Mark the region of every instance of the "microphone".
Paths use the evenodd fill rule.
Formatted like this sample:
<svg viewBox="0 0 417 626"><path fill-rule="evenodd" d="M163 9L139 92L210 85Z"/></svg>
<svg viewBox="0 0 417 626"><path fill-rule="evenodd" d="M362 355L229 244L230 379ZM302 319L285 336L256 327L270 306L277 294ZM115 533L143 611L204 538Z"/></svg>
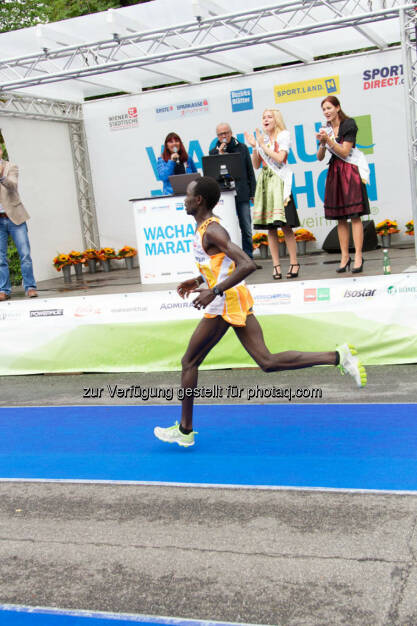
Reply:
<svg viewBox="0 0 417 626"><path fill-rule="evenodd" d="M176 159L175 157L174 159L177 164L179 161L179 153L178 155L179 150L177 146L174 146L172 150L174 155L176 155Z"/></svg>

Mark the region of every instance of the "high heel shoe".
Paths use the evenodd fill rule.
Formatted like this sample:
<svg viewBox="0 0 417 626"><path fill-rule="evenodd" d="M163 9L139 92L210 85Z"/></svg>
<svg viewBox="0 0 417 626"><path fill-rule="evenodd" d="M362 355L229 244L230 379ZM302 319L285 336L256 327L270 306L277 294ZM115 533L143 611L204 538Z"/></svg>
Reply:
<svg viewBox="0 0 417 626"><path fill-rule="evenodd" d="M281 279L282 277L282 273L280 272L278 272L277 268L280 268L280 265L277 265L273 266L274 271L273 275L273 279L276 280Z"/></svg>
<svg viewBox="0 0 417 626"><path fill-rule="evenodd" d="M296 264L291 264L289 268L289 270L286 276L287 279L297 278L300 270L300 264L298 263ZM297 272L293 272L292 269L294 267L298 266Z"/></svg>
<svg viewBox="0 0 417 626"><path fill-rule="evenodd" d="M360 266L355 268L354 266L351 271L354 274L358 273L362 273L363 269L364 260L363 258Z"/></svg>
<svg viewBox="0 0 417 626"><path fill-rule="evenodd" d="M352 260L350 257L349 258L345 266L341 267L340 267L335 271L338 273L343 273L347 271L350 267Z"/></svg>

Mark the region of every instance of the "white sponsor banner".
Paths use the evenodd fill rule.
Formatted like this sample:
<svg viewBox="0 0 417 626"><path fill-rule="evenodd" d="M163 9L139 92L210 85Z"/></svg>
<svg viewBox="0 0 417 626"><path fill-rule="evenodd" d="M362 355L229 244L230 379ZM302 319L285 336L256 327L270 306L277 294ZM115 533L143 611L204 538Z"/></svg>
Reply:
<svg viewBox="0 0 417 626"><path fill-rule="evenodd" d="M0 312L0 342L2 347L1 374L21 374L43 372L93 371L161 371L179 368L181 354L203 313L192 306L194 295L183 301L174 290L97 296L39 299L35 302L4 302ZM283 349L313 350L323 349L323 336L329 346L336 346L342 335L366 351L368 363L388 363L415 362L417 358L417 274L388 276L336 279L328 281L309 281L293 283L253 285L250 289L254 297L254 312L258 317L266 316L264 327L283 338ZM227 353L219 362L219 367L248 365L243 357Z"/></svg>
<svg viewBox="0 0 417 626"><path fill-rule="evenodd" d="M304 281L248 285L254 299L254 311L256 315L303 314L344 311L361 312L371 309L374 320L385 321L394 315L398 322L398 311L401 310L401 323L417 330L417 274L411 273L354 278L334 279L323 281ZM0 341L6 341L10 332L17 333L13 340L18 348L20 341L18 335L26 328L30 329L35 341L45 341L36 330L59 332L63 329L81 325L164 321L202 318L202 311L198 311L192 306L193 294L188 299L182 300L174 288L170 290L122 294L113 294L43 299L38 299L35 304L31 301L5 303L0 310Z"/></svg>
<svg viewBox="0 0 417 626"><path fill-rule="evenodd" d="M395 242L411 242L404 234L404 225L411 218L410 189L408 168L401 54L400 50L392 50L282 69L191 85L90 102L83 105L100 232L102 244L117 247L132 243L134 225L128 199L162 194L162 184L157 177L156 163L161 151L165 136L173 130L180 135L189 154L201 172L202 158L217 141L215 129L218 122L229 122L235 135L244 142L244 130L252 131L259 126L264 108L276 107L281 110L292 140L292 148L287 161L294 173L293 192L298 208L301 225L313 232L318 241L309 245L319 249L327 234L336 224L324 219L323 202L328 159L317 161L315 135L323 119L320 102L328 94L335 94L340 100L344 111L355 119L359 128L357 146L365 153L370 169L370 182L368 186L372 218L377 222L387 219L398 220L401 233L393 236ZM109 117L128 111L132 107L137 107L138 126L126 132L112 132L108 126ZM245 102L235 97L237 93L247 94ZM115 207L120 218L115 221Z"/></svg>
<svg viewBox="0 0 417 626"><path fill-rule="evenodd" d="M141 279L143 284L179 282L198 275L194 259L193 245L196 223L194 218L187 215L184 205L184 196L166 196L132 201L135 223ZM235 192L227 192L222 194L213 212L221 219L221 223L228 232L233 242L240 246L241 238L235 204Z"/></svg>

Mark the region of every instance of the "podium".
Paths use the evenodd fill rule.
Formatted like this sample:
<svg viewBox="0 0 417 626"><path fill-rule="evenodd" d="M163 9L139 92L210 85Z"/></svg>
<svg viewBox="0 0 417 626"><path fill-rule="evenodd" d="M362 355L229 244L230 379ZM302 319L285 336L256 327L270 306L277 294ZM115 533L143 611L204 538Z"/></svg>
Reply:
<svg viewBox="0 0 417 626"><path fill-rule="evenodd" d="M185 196L157 196L152 198L131 199L134 216L139 265L142 284L177 283L198 275L193 253L193 242L196 225L195 218L187 215L184 205ZM235 204L235 190L222 192L219 202L213 210L213 214L219 217L221 225L227 230L232 241L241 247L241 234Z"/></svg>

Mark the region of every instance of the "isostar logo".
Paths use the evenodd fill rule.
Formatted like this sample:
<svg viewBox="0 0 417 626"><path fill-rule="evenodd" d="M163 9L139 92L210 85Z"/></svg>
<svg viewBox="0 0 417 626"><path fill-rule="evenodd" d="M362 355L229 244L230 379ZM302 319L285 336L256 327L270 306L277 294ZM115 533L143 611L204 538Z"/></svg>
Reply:
<svg viewBox="0 0 417 626"><path fill-rule="evenodd" d="M304 289L304 302L314 302L316 301L321 302L330 301L330 289L323 287L321 288L312 288Z"/></svg>
<svg viewBox="0 0 417 626"><path fill-rule="evenodd" d="M363 298L372 297L376 294L376 289L370 289L364 288L362 289L346 289L344 294L344 298Z"/></svg>
<svg viewBox="0 0 417 626"><path fill-rule="evenodd" d="M275 103L280 103L320 97L324 97L330 94L336 94L340 93L339 76L331 76L329 77L324 77L274 86Z"/></svg>
<svg viewBox="0 0 417 626"><path fill-rule="evenodd" d="M120 130L138 127L139 125L138 116L138 112L137 107L129 107L126 113L122 113L111 116L108 117L108 124L110 130Z"/></svg>
<svg viewBox="0 0 417 626"><path fill-rule="evenodd" d="M417 287L413 286L402 287L390 286L387 288L387 292L389 295L406 294L413 295L417 295Z"/></svg>
<svg viewBox="0 0 417 626"><path fill-rule="evenodd" d="M391 87L404 84L403 73L403 65L401 64L388 66L376 67L364 70L362 75L363 83L363 90L384 88Z"/></svg>
<svg viewBox="0 0 417 626"><path fill-rule="evenodd" d="M375 143L373 141L373 136L371 115L367 114L368 115L355 116L355 120L358 127L358 131L356 139L356 147L361 150L365 154L373 154L374 152Z"/></svg>
<svg viewBox="0 0 417 626"><path fill-rule="evenodd" d="M63 314L63 309L49 309L47 310L36 310L30 311L30 317L39 317L58 316L62 316Z"/></svg>
<svg viewBox="0 0 417 626"><path fill-rule="evenodd" d="M181 118L192 115L207 113L209 112L209 103L207 99L203 98L204 99L198 99L191 101L184 102L157 107L155 109L155 115L157 120L168 120Z"/></svg>
<svg viewBox="0 0 417 626"><path fill-rule="evenodd" d="M246 89L241 89L230 92L231 104L232 108L232 112L237 112L246 110L250 110L254 108L253 103L252 88L248 88Z"/></svg>

